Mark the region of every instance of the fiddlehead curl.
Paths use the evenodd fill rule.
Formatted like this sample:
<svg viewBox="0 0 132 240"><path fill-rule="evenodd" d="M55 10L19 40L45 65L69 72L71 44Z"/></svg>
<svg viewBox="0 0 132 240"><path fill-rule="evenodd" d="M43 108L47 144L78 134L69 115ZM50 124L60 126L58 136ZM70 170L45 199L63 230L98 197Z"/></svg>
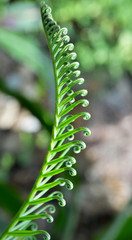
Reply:
<svg viewBox="0 0 132 240"><path fill-rule="evenodd" d="M75 114L71 114L71 111L80 104L83 107L87 107L89 103L84 97L88 94L86 89L80 89L76 91L72 89L76 84L81 86L84 82L84 79L80 77L79 63L76 61L77 55L73 50L75 46L70 41L67 28L61 28L54 20L51 13L51 8L49 7L42 0L41 7L41 15L46 37L50 51L54 72L56 91L56 104L54 125L49 149L40 173L28 198L14 219L5 231L0 238L0 240L16 240L20 238L24 240L36 240L38 235L42 235L45 240L49 240L50 236L45 230L39 230L39 228L35 222L38 219L46 220L50 223L54 221L52 215L55 211L55 206L51 203L57 200L60 206L65 206L66 202L62 193L58 190L58 186L65 186L69 190L73 189L73 184L71 181L60 176L63 172L68 171L71 176L76 176L76 170L72 167L76 162L75 158L67 154L71 149L75 153L79 153L86 148L86 144L82 141L78 140L74 140L75 134L81 131L85 137L90 135L90 130L86 127L74 128L72 124L75 120L82 116L84 120L88 120L90 118L90 114L86 112L79 112ZM79 99L75 98L79 97Z"/></svg>

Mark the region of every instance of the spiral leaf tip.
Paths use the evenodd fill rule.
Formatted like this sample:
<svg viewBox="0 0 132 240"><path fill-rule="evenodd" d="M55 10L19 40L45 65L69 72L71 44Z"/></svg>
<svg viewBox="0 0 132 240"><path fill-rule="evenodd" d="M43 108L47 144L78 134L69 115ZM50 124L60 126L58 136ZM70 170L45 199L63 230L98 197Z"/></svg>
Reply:
<svg viewBox="0 0 132 240"><path fill-rule="evenodd" d="M69 175L74 176L78 173L76 171L72 166L76 163L76 159L69 155L67 155L70 150L77 154L86 148L86 144L82 141L78 140L74 140L75 134L81 131L87 138L91 133L89 129L85 127L74 128L73 123L75 121L80 117L87 121L92 116L87 112L75 111L75 114L72 114L73 110L79 105L82 107L87 107L89 103L87 99L84 99L88 92L86 89L80 89L76 91L74 88L75 85L79 85L78 88L84 83L84 78L80 77L79 62L76 60L77 54L73 52L74 44L70 43L70 39L67 28L61 28L54 20L51 13L51 8L43 1L40 2L42 22L50 51L53 65L56 89L56 103L54 127L49 148L45 160L38 178L27 200L19 213L19 217L16 217L11 224L12 228L8 227L6 231L2 234L7 237L0 239L5 240L12 240L20 237L23 240L36 240L36 235L42 235L44 240L50 240L50 236L45 230L38 230L38 226L34 221L40 218L46 220L50 223L54 221L52 215L56 210L52 202L56 200L61 207L65 206L66 202L61 192L56 190L56 188L65 186L70 191L73 187L73 183L68 179L59 176L68 170Z"/></svg>

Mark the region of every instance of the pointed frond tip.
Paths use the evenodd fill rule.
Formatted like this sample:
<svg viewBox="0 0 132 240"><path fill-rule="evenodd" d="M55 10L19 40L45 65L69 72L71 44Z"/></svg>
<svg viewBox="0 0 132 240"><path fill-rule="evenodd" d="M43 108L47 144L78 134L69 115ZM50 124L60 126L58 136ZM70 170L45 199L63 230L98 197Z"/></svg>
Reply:
<svg viewBox="0 0 132 240"><path fill-rule="evenodd" d="M54 221L52 215L55 211L54 202L56 200L61 207L65 206L66 202L62 193L57 189L64 186L70 191L73 187L73 183L62 174L67 171L71 177L76 175L76 171L72 166L77 162L74 157L70 156L69 151L73 151L76 155L86 148L86 144L82 141L74 138L79 132L83 132L83 136L89 136L91 133L87 127L82 127L74 128L72 123L81 117L85 120L89 120L90 114L84 111L75 111L76 107L82 105L78 109L86 108L89 104L88 100L84 98L88 92L86 89L81 89L80 86L84 83L84 79L80 77L79 63L76 61L77 55L74 51L74 45L70 41L67 28L61 28L54 20L51 13L51 9L43 0L40 5L41 7L41 15L45 33L51 56L53 66L55 82L56 93L55 114L53 131L48 151L40 173L27 199L19 212L0 238L0 240L16 240L21 238L23 240L33 240L37 239L37 235L42 235L44 240L49 240L50 236L47 232L39 228L35 222L38 219L45 220L50 223ZM79 89L76 89L78 85Z"/></svg>

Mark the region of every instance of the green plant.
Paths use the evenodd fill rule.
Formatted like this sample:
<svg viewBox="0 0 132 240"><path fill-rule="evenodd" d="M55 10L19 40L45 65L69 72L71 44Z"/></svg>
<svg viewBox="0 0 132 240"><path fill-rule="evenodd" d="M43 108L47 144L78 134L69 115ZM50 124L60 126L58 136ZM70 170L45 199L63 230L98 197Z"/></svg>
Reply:
<svg viewBox="0 0 132 240"><path fill-rule="evenodd" d="M38 219L45 219L49 222L53 222L53 218L51 215L55 210L54 204L49 203L54 200L57 200L60 206L65 206L65 201L62 193L54 188L59 185L62 186L66 185L67 189L71 190L73 186L72 182L68 179L63 178L59 176L62 172L68 171L71 176L76 175L76 171L72 166L76 162L75 158L67 154L72 147L75 153L79 153L83 148L84 150L86 146L84 142L79 140L74 140L74 134L82 130L85 136L90 136L90 130L85 127L74 128L71 123L81 116L86 120L90 119L90 114L86 112L79 112L73 115L69 114L78 104L82 104L83 108L88 106L88 101L83 98L76 100L75 99L79 94L83 97L87 95L87 90L82 89L74 92L71 88L76 84L83 85L84 79L79 77L81 72L78 70L79 63L75 61L77 53L73 52L74 45L68 41L70 41L66 28L61 29L53 19L51 14L51 10L43 1L41 4L41 12L42 20L45 32L51 55L54 72L56 91L56 102L54 123L50 145L44 162L38 177L27 199L10 224L1 236L0 240L21 239L36 239L36 235L42 234L45 239L50 239L50 235L44 230L38 230L37 225L34 221Z"/></svg>

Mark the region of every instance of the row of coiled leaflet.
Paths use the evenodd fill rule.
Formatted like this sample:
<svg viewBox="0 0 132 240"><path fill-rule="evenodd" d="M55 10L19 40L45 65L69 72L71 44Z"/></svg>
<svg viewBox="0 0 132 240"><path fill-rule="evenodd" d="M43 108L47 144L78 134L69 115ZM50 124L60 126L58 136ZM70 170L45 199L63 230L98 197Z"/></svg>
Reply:
<svg viewBox="0 0 132 240"><path fill-rule="evenodd" d="M72 182L68 179L63 178L58 174L68 171L71 176L76 176L76 170L72 167L76 162L75 158L68 155L67 154L72 147L75 153L79 153L83 148L84 150L86 146L84 142L79 140L74 140L75 133L82 131L85 136L90 136L90 131L87 127L82 127L74 129L73 125L71 123L75 121L78 117L83 116L84 121L90 119L90 114L86 112L80 112L74 115L69 114L79 103L84 107L88 106L88 101L82 98L78 100L74 100L79 94L83 97L87 95L87 90L82 89L74 92L72 89L76 83L81 85L84 81L83 77L79 79L80 73L78 69L79 63L75 60L77 56L75 52L73 52L74 47L73 43L69 43L70 39L67 33L67 28L60 28L53 19L51 13L51 8L47 6L43 1L41 4L41 12L42 20L51 55L54 69L56 88L56 102L55 121L51 141L45 162L40 173L41 177L40 181L35 186L35 190L33 196L29 200L25 209L19 216L16 222L6 235L5 240L14 240L20 237L24 240L36 240L36 235L41 234L45 240L49 240L50 236L45 230L38 230L38 226L34 221L38 219L45 219L49 222L53 221L52 215L55 211L55 207L50 202L56 199L61 207L66 205L63 195L60 191L55 191L54 188L59 185L62 186L66 185L67 189L71 190L73 186ZM49 189L51 193L48 193Z"/></svg>

